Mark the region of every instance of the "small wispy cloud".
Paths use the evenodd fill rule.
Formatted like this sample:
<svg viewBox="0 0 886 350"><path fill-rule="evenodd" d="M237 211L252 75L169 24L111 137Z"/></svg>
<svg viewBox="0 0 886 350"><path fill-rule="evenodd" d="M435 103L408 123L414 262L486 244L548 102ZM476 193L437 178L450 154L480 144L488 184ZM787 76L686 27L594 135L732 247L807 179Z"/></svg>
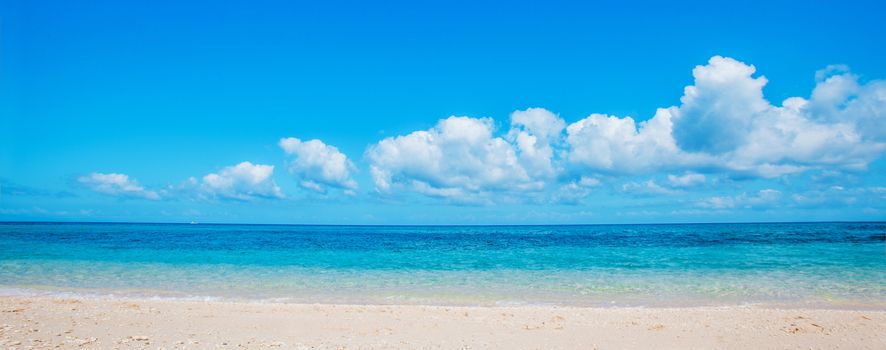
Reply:
<svg viewBox="0 0 886 350"><path fill-rule="evenodd" d="M102 173L95 172L78 177L77 182L95 192L111 196L125 198L139 198L151 200L160 200L161 196L155 191L147 189L139 184L137 180L130 178L127 174L113 173Z"/></svg>
<svg viewBox="0 0 886 350"><path fill-rule="evenodd" d="M777 204L782 199L782 192L774 189L764 189L752 194L743 193L735 196L717 196L706 198L696 202L697 207L712 209L735 209L739 208L743 209L764 208Z"/></svg>

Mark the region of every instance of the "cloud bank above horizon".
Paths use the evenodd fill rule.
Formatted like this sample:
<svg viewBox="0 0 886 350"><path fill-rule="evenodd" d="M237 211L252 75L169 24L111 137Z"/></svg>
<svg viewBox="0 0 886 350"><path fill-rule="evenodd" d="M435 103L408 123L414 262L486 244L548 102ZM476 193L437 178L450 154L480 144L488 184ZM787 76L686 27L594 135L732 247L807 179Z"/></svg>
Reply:
<svg viewBox="0 0 886 350"><path fill-rule="evenodd" d="M453 116L441 119L429 128L384 138L366 147L361 168L336 147L318 139L307 140L285 136L279 140L288 173L305 192L326 198L340 193L349 196L366 195L383 198L411 195L457 204L530 203L578 203L603 184L613 184L621 193L640 196L673 195L731 180L750 179L782 179L807 174L861 173L886 150L886 80L863 81L844 66L832 65L815 73L816 85L808 95L771 103L762 92L768 80L752 65L727 57L715 56L692 70L694 84L685 87L678 105L660 108L650 117L639 122L632 117L594 113L571 123L544 107L513 111L504 129L491 117ZM145 188L127 174L97 172L79 177L77 183L95 192L120 198L153 200L180 199L255 201L291 198L273 181L274 166L246 162L160 189ZM698 208L725 209L786 200L784 194L772 188L729 196L712 197L695 203ZM353 176L367 170L372 182L361 185ZM811 200L815 194L797 194L791 198L798 203Z"/></svg>

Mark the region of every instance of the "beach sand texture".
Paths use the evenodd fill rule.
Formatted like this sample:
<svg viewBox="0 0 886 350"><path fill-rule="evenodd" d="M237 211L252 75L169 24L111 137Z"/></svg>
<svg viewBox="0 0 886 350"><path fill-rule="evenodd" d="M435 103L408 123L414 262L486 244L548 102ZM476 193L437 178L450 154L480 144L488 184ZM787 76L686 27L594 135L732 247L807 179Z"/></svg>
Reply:
<svg viewBox="0 0 886 350"><path fill-rule="evenodd" d="M266 348L297 349L676 349L886 349L886 311L866 311L811 309L775 309L750 307L647 308L586 308L531 306L507 307L477 307L290 304L155 300L63 299L44 297L1 297L0 303L0 347L26 349L255 349Z"/></svg>

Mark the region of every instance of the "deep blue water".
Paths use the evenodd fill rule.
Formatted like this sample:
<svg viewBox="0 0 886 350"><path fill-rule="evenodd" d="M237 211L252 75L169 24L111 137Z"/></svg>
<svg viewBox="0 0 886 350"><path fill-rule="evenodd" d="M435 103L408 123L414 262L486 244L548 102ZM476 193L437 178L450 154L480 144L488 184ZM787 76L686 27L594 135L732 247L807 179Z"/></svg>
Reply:
<svg viewBox="0 0 886 350"><path fill-rule="evenodd" d="M542 303L589 305L711 305L753 303L886 307L886 223L697 224L682 225L506 226L338 226L0 223L0 287L6 293L72 293L127 296L206 297L311 302L483 304Z"/></svg>

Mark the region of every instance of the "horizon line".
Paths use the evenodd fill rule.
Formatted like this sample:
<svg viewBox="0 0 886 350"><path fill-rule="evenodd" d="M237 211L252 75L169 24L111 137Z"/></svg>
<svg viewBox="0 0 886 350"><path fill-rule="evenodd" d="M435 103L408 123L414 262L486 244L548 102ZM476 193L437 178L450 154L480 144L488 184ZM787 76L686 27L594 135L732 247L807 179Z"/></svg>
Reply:
<svg viewBox="0 0 886 350"><path fill-rule="evenodd" d="M640 223L589 223L567 224L331 224L309 223L231 223L209 222L204 223L198 222L138 222L116 221L32 221L23 220L10 221L0 220L0 225L19 224L99 224L120 225L129 224L152 225L195 225L218 226L314 226L347 227L351 226L378 227L409 227L413 226L436 227L479 227L500 226L523 227L546 226L612 226L657 225L711 225L718 224L722 225L735 224L815 224L838 223L854 223L858 224L871 223L886 223L886 220L881 221L861 220L857 221L851 220L800 221L763 221L709 222L682 222Z"/></svg>

